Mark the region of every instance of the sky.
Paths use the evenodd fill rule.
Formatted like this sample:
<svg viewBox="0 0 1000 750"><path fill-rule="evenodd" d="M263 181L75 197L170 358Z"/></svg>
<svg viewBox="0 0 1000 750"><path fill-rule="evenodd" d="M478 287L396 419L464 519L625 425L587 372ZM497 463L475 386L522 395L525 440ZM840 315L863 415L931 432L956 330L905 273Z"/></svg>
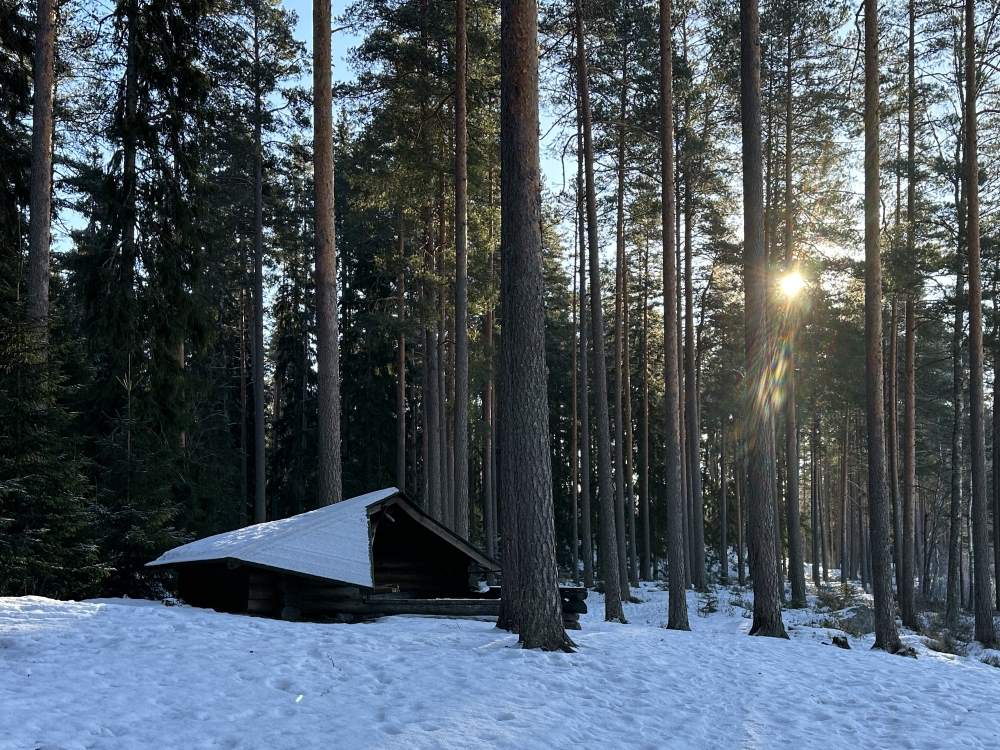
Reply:
<svg viewBox="0 0 1000 750"><path fill-rule="evenodd" d="M340 30L333 34L332 50L333 62L333 77L335 81L346 81L353 80L354 76L347 61L348 50L360 41L361 37L348 30ZM295 12L297 16L296 31L296 38L304 42L311 57L312 43L312 9L313 3L309 0L283 0L284 7ZM337 20L351 3L346 0L331 0L333 21L332 25L336 30L340 25Z"/></svg>
<svg viewBox="0 0 1000 750"><path fill-rule="evenodd" d="M551 189L557 191L562 188L564 168L555 152L565 136L565 129L552 126L556 119L555 113L546 110L544 100L540 117L542 135L541 152L541 167L545 183ZM351 49L361 41L362 35L349 30L334 31L332 43L333 77L335 81L348 82L356 78L348 60ZM311 57L312 43L312 0L282 0L284 7L296 13L297 19L295 35L298 40L304 42ZM337 19L345 12L352 0L331 0L334 30L341 26ZM576 165L566 164L566 174L571 174ZM311 86L311 77L301 83Z"/></svg>

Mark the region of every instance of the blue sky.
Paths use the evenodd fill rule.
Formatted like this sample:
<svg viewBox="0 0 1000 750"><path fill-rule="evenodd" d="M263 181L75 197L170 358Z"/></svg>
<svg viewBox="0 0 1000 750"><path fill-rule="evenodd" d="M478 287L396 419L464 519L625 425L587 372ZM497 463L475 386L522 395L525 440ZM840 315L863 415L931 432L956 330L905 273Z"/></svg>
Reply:
<svg viewBox="0 0 1000 750"><path fill-rule="evenodd" d="M544 135L541 151L541 167L546 184L550 189L558 191L561 187L563 179L563 166L558 158L553 152L566 136L562 128L551 128L555 118L554 113L547 111L542 101L541 122L541 130ZM332 42L333 76L335 80L348 81L355 77L348 61L348 56L351 48L360 42L362 37L350 31L341 30L334 33ZM312 0L282 0L284 7L297 13L296 37L305 43L311 55L312 41ZM337 29L339 25L337 19L351 3L351 0L332 0L333 29ZM570 179L575 169L575 163L565 165L567 179ZM311 79L303 82L307 86L311 85Z"/></svg>
<svg viewBox="0 0 1000 750"><path fill-rule="evenodd" d="M334 34L332 50L333 58L333 75L336 80L351 80L353 76L346 59L349 49L359 41L359 37L347 31L339 31ZM313 3L309 0L283 0L284 7L297 13L296 37L305 43L311 54L312 44L312 9ZM337 29L339 25L336 19L343 13L350 3L344 0L332 0L333 27Z"/></svg>

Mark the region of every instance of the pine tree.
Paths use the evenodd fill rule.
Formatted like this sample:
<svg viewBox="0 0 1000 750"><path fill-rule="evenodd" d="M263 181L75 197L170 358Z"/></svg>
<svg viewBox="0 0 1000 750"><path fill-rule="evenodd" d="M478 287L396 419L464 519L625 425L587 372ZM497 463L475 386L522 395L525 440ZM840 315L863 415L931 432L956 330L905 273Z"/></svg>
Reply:
<svg viewBox="0 0 1000 750"><path fill-rule="evenodd" d="M603 315L598 253L598 234L593 145L583 10L581 2L577 0L574 10L576 45L576 70L584 153L586 223L589 263L590 320L593 357L592 369L596 412L598 495L600 526L599 556L605 592L605 619L626 622L621 605L621 596L628 588L627 579L621 581L615 514L615 502L611 487L611 449Z"/></svg>
<svg viewBox="0 0 1000 750"><path fill-rule="evenodd" d="M986 499L985 429L982 295L979 200L978 136L976 32L975 0L965 0L965 74L966 82L965 145L967 201L966 232L969 269L969 333L972 482L972 524L973 542L975 639L988 646L997 642L992 612L993 591L989 565L989 540Z"/></svg>
<svg viewBox="0 0 1000 750"><path fill-rule="evenodd" d="M876 647L894 653L902 648L895 625L890 577L889 524L888 492L885 461L882 341L882 302L879 215L880 204L879 185L879 106L878 3L869 1L865 7L864 26L865 52L865 315L868 465L868 493L870 520L870 545L876 624Z"/></svg>
<svg viewBox="0 0 1000 750"><path fill-rule="evenodd" d="M684 534L681 509L684 503L681 478L682 456L680 431L679 342L675 324L677 299L674 295L677 278L674 247L675 195L673 119L673 73L672 0L659 0L660 102L660 139L662 214L662 226L664 353L666 464L667 538L669 589L668 629L689 630L685 589Z"/></svg>
<svg viewBox="0 0 1000 750"><path fill-rule="evenodd" d="M55 59L57 14L57 0L40 0L37 4L34 56L34 75L32 121L32 141L26 317L39 341L39 355L43 361L48 357L47 334L49 311L49 277L50 273L51 215L54 115Z"/></svg>
<svg viewBox="0 0 1000 750"><path fill-rule="evenodd" d="M740 11L741 46L741 94L743 133L744 230L746 364L747 374L745 427L747 431L747 476L750 558L754 588L754 616L750 634L777 637L787 637L781 618L779 589L780 577L773 541L775 533L773 490L773 433L767 415L767 399L770 394L769 377L766 359L766 298L767 288L766 249L764 245L761 160L760 83L760 22L756 0L741 0Z"/></svg>
<svg viewBox="0 0 1000 750"><path fill-rule="evenodd" d="M319 490L321 504L333 504L343 499L340 416L340 371L337 290L337 261L335 245L333 140L331 72L331 25L329 0L319 0L313 4L313 58L314 133L313 144L315 209L317 328L319 385Z"/></svg>
<svg viewBox="0 0 1000 750"><path fill-rule="evenodd" d="M498 503L506 518L504 529L511 537L505 550L503 600L508 626L518 633L522 647L549 650L571 650L573 645L563 630L555 555L545 358L538 130L537 6L532 0L504 0L501 6L501 200L501 316L505 326L501 347L498 448ZM513 565L515 576L507 576Z"/></svg>

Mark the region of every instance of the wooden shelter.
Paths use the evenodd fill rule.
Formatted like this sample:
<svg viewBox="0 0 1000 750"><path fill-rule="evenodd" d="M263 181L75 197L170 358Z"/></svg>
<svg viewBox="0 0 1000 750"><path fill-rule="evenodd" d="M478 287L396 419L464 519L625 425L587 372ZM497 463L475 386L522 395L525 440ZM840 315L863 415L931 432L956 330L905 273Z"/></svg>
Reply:
<svg viewBox="0 0 1000 750"><path fill-rule="evenodd" d="M179 596L191 605L231 612L297 619L346 621L395 614L477 615L494 616L499 612L499 588L481 589L480 582L486 574L499 572L499 564L425 513L396 488L386 488L285 519L255 525L201 539L168 551L147 565L176 570ZM568 627L578 627L579 612L585 612L585 589L564 589L564 616Z"/></svg>

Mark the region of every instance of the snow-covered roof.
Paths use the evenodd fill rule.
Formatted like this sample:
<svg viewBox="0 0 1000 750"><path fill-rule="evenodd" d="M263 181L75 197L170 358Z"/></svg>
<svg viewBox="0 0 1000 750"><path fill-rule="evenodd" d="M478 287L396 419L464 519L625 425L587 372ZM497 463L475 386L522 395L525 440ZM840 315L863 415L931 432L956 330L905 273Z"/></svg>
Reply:
<svg viewBox="0 0 1000 750"><path fill-rule="evenodd" d="M204 538L167 551L147 566L166 566L184 563L233 559L252 564L369 587L373 586L368 510L372 505L401 494L399 489L393 487L375 491L288 518L254 525Z"/></svg>

